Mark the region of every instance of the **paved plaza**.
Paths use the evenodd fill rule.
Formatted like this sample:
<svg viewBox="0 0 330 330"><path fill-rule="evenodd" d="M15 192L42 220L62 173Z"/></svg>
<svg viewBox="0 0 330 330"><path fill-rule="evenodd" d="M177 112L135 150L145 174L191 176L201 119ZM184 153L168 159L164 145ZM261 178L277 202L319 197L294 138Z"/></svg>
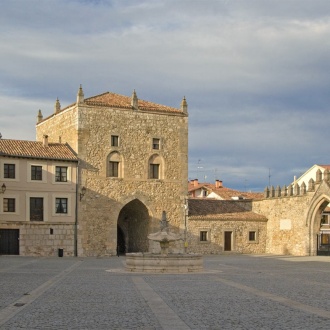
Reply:
<svg viewBox="0 0 330 330"><path fill-rule="evenodd" d="M330 329L330 257L294 257L284 256L219 255L204 257L204 272L192 274L157 274L127 273L124 269L125 257L95 258L79 258L0 256L0 329L180 329Z"/></svg>

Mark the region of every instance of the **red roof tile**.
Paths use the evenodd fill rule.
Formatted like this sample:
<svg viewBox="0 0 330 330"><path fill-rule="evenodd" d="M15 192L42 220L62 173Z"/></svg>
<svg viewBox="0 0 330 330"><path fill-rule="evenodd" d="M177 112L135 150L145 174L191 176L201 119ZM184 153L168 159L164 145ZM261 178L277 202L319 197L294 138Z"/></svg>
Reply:
<svg viewBox="0 0 330 330"><path fill-rule="evenodd" d="M132 109L131 101L131 97L109 92L108 92L95 96L84 99L85 104L89 105L104 106L111 107L128 109ZM179 113L183 112L179 109L175 108L139 99L138 102L138 106L139 110L166 112Z"/></svg>
<svg viewBox="0 0 330 330"><path fill-rule="evenodd" d="M0 139L0 156L6 156L26 158L51 159L55 160L74 161L79 161L76 155L67 144L53 143L48 143L47 147L43 147L43 142L32 141Z"/></svg>
<svg viewBox="0 0 330 330"><path fill-rule="evenodd" d="M267 218L265 216L249 211L241 206L240 202L234 201L222 200L218 200L198 198L199 199L188 199L188 214L190 218L207 219L232 220L252 220L267 221Z"/></svg>

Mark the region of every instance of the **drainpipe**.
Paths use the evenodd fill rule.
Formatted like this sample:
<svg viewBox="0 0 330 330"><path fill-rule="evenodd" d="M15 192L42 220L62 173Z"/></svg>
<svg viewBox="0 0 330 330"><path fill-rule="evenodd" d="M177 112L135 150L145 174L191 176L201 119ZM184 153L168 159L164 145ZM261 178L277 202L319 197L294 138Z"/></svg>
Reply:
<svg viewBox="0 0 330 330"><path fill-rule="evenodd" d="M75 211L75 215L74 234L74 256L77 257L78 255L78 241L77 243L78 237L78 198L78 177L79 161L78 161L76 169L76 196Z"/></svg>

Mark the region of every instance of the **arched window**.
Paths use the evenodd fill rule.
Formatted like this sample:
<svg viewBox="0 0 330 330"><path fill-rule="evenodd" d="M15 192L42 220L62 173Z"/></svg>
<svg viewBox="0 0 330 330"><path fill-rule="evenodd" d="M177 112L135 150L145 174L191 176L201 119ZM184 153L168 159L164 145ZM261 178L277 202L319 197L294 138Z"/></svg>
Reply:
<svg viewBox="0 0 330 330"><path fill-rule="evenodd" d="M154 154L156 155L152 155L149 159L148 166L148 172L149 170L148 177L150 179L163 179L164 177L164 163L163 159L160 155Z"/></svg>
<svg viewBox="0 0 330 330"><path fill-rule="evenodd" d="M123 170L122 159L121 155L117 152L114 152L110 153L107 159L107 176L110 177L123 177Z"/></svg>

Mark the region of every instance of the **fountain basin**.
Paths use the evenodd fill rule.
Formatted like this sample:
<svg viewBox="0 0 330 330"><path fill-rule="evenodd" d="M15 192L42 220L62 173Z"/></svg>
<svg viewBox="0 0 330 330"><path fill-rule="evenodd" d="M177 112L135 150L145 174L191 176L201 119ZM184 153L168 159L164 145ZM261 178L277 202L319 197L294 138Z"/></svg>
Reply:
<svg viewBox="0 0 330 330"><path fill-rule="evenodd" d="M132 272L169 273L183 273L198 272L203 270L203 262L202 255L196 254L168 254L138 253L126 253L126 270Z"/></svg>

